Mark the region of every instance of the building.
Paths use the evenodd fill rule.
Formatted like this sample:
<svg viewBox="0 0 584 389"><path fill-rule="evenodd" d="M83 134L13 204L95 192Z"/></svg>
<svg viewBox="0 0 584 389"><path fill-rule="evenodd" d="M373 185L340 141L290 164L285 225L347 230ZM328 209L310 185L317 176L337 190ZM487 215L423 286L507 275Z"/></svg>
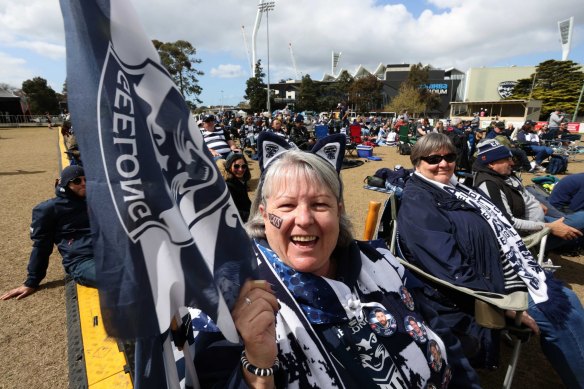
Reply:
<svg viewBox="0 0 584 389"><path fill-rule="evenodd" d="M320 82L325 83L337 82L342 74L346 72L354 79L373 75L379 79L383 84L382 94L383 98L383 106L387 105L397 94L402 83L406 80L413 65L409 64L394 64L384 65L380 63L373 71L369 70L361 65L352 73L344 69L340 69L337 75L325 74ZM455 101L461 101L463 96L463 90L461 87L465 74L459 70L452 68L446 70L430 67L428 83L419 86L426 88L432 92L438 94L441 99L441 106L434 112L429 112L430 116L435 117L445 117L449 111L450 102ZM291 80L282 83L272 84L269 86L274 90L275 96L275 102L278 104L286 104L292 107L296 100L300 85L300 81L296 80Z"/></svg>

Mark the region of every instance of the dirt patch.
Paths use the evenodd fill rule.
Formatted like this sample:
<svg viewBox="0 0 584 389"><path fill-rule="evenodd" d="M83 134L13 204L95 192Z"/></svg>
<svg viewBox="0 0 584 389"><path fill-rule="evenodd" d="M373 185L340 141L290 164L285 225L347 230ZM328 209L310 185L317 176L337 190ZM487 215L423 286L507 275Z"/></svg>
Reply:
<svg viewBox="0 0 584 389"><path fill-rule="evenodd" d="M2 347L0 354L0 389L24 388L68 388L66 320L64 297L64 274L59 256L53 254L47 275L41 290L24 300L0 302L0 343ZM0 129L0 292L18 285L24 281L31 244L29 237L29 228L32 206L53 196L53 183L58 174L57 132L46 128L22 128L18 129ZM343 170L341 174L345 188L345 206L352 219L356 239L361 239L369 201L385 202L386 195L362 189L364 178L382 167L392 167L397 164L410 167L409 157L399 155L393 147L379 147L374 150L376 156L382 157L383 161L369 161L358 167ZM537 339L531 339L523 348L514 387L526 387L537 388L562 387L560 380L542 355ZM581 300L584 294L584 259L580 257L564 257L553 255L554 261L563 267L555 273L579 294ZM500 369L494 372L481 372L482 385L487 388L499 387L502 383L507 361L511 350L502 345L504 353ZM249 161L253 179L252 183L256 183L260 172L256 161ZM584 164L571 162L569 167L570 173L584 172ZM524 175L524 182L530 182L531 175Z"/></svg>

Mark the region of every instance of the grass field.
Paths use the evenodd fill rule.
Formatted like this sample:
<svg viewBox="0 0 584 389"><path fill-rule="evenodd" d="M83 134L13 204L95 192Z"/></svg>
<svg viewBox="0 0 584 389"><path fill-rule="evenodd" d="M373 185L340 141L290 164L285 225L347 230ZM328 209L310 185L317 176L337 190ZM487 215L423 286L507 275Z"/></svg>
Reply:
<svg viewBox="0 0 584 389"><path fill-rule="evenodd" d="M68 388L67 344L64 284L64 273L58 255L53 254L47 276L38 292L24 300L0 302L0 389L35 388ZM0 129L0 292L16 286L24 282L31 243L29 236L29 228L32 206L54 195L54 181L59 172L56 130L44 128ZM361 239L369 200L384 202L386 195L362 189L364 178L382 167L392 167L397 164L410 167L409 157L398 155L395 148L381 147L375 149L375 155L381 157L383 161L369 161L358 167L341 171L345 187L345 199L347 210L353 221L356 238ZM520 364L514 380L514 388L563 388L560 380L541 354L538 339L531 339L523 348ZM550 257L561 267L555 274L570 286L583 300L584 296L584 257L563 257L552 253ZM483 386L487 388L498 388L502 382L506 366L502 363L501 368L493 372L480 372ZM252 176L252 190L257 184L259 169L254 161L250 161ZM584 162L570 162L569 173L584 172ZM510 349L503 345L503 362L509 358ZM524 174L524 182L529 183L532 175Z"/></svg>

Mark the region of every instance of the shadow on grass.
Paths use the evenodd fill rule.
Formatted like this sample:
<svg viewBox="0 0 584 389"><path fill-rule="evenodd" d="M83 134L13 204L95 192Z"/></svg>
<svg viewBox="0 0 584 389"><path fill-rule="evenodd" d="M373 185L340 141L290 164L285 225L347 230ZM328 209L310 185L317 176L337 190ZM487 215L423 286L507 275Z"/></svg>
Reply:
<svg viewBox="0 0 584 389"><path fill-rule="evenodd" d="M32 171L20 170L16 170L18 171L10 172L0 172L0 176L6 176L23 175L38 174L42 173L46 173L46 171Z"/></svg>

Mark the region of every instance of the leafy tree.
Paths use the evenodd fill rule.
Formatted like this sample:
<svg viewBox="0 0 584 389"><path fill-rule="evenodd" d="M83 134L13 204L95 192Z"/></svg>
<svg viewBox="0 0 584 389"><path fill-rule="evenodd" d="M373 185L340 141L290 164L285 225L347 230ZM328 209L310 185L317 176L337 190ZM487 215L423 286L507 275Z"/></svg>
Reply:
<svg viewBox="0 0 584 389"><path fill-rule="evenodd" d="M381 105L383 100L382 93L383 84L375 75L369 75L368 76L362 77L354 81L349 88L349 99L355 106L355 110L359 112L368 112L377 110Z"/></svg>
<svg viewBox="0 0 584 389"><path fill-rule="evenodd" d="M384 109L385 111L394 112L401 112L405 110L414 115L422 113L426 111L426 105L420 97L419 88L408 84L406 81L401 85L398 93Z"/></svg>
<svg viewBox="0 0 584 389"><path fill-rule="evenodd" d="M426 110L430 110L439 108L441 104L440 96L429 91L425 86L429 81L429 76L430 68L428 65L424 66L420 63L412 66L405 82L407 85L413 88L417 88L420 96L420 101L425 104L424 114Z"/></svg>
<svg viewBox="0 0 584 389"><path fill-rule="evenodd" d="M536 72L528 78L519 80L515 86L509 99L533 99L542 100L542 112L540 118L545 119L556 109L567 112L574 112L584 80L584 73L578 64L569 60L565 61L547 60L536 66Z"/></svg>
<svg viewBox="0 0 584 389"><path fill-rule="evenodd" d="M349 100L349 91L354 79L345 69L339 76L337 80L336 85L340 94L339 102Z"/></svg>
<svg viewBox="0 0 584 389"><path fill-rule="evenodd" d="M30 112L37 115L47 112L54 114L59 113L59 106L56 92L48 85L46 80L40 77L36 77L31 80L24 81L22 85L22 91L28 96Z"/></svg>
<svg viewBox="0 0 584 389"><path fill-rule="evenodd" d="M202 89L199 85L198 77L205 74L201 71L196 69L195 65L201 63L201 59L196 58L196 49L188 41L178 40L175 42L161 42L157 40L152 41L160 56L161 61L173 79L187 102L192 108L196 107L195 102L200 104L202 101L197 97L202 93Z"/></svg>
<svg viewBox="0 0 584 389"><path fill-rule="evenodd" d="M263 81L265 74L261 66L261 60L258 60L255 66L255 76L250 78L246 82L246 88L244 98L249 100L250 108L253 112L262 112L266 109L267 97L266 89L267 85Z"/></svg>
<svg viewBox="0 0 584 389"><path fill-rule="evenodd" d="M319 109L317 104L319 92L319 85L313 81L309 75L303 76L300 84L298 97L296 100L296 110L299 111Z"/></svg>
<svg viewBox="0 0 584 389"><path fill-rule="evenodd" d="M8 91L13 93L18 91L18 88L15 87L9 84L5 83L1 82L3 83L0 83L0 90L3 90Z"/></svg>

